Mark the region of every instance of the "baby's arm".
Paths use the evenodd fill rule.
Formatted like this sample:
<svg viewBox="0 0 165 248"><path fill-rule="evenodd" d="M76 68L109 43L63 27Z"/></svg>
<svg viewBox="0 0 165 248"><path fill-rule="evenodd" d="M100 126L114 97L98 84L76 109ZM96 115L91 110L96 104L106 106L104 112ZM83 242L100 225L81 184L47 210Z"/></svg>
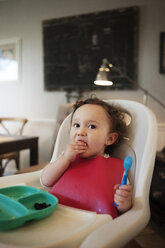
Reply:
<svg viewBox="0 0 165 248"><path fill-rule="evenodd" d="M42 172L41 179L42 184L47 187L49 187L53 186L65 171L69 166L71 162L73 162L76 158L76 156L86 151L87 147L85 143L80 141L78 141L74 143L68 145L65 151L56 161L51 163L46 166Z"/></svg>
<svg viewBox="0 0 165 248"><path fill-rule="evenodd" d="M116 202L118 206L117 208L120 213L123 213L129 210L132 206L132 186L129 184L120 186L118 183L117 185L115 185L116 192L115 193L114 198L115 204Z"/></svg>

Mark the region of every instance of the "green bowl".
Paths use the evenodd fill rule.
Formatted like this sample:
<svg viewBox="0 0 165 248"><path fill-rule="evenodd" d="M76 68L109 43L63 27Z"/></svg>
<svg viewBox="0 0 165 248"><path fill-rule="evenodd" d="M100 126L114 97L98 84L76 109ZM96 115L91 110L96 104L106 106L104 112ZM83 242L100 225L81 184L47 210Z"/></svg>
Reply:
<svg viewBox="0 0 165 248"><path fill-rule="evenodd" d="M34 220L39 220L48 216L51 215L56 208L58 203L58 198L53 195L42 190L33 187L25 186L11 186L13 187L8 187L0 189L0 230L7 230L16 228L21 226L27 222L27 221ZM37 203L37 208L36 206Z"/></svg>

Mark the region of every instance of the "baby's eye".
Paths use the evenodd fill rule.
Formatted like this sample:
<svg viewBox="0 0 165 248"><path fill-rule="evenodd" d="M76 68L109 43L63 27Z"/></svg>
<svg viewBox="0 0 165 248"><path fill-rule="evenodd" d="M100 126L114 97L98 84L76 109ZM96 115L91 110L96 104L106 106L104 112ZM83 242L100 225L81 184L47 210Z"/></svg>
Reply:
<svg viewBox="0 0 165 248"><path fill-rule="evenodd" d="M77 128L81 126L77 123L75 123L74 122L73 127Z"/></svg>
<svg viewBox="0 0 165 248"><path fill-rule="evenodd" d="M96 125L92 124L91 123L88 127L91 129L95 129L96 127Z"/></svg>

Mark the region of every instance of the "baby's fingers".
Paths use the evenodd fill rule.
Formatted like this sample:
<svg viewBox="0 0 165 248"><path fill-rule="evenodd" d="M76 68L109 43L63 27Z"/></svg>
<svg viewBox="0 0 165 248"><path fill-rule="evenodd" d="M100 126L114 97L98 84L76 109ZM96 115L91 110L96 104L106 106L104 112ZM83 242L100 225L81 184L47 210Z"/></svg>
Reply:
<svg viewBox="0 0 165 248"><path fill-rule="evenodd" d="M120 184L116 184L114 187L115 191L116 190L120 187Z"/></svg>
<svg viewBox="0 0 165 248"><path fill-rule="evenodd" d="M117 196L121 199L125 199L130 197L131 194L126 191L122 190L117 190L115 194L115 196Z"/></svg>
<svg viewBox="0 0 165 248"><path fill-rule="evenodd" d="M119 190L120 189L124 190L128 192L132 192L132 186L130 184L126 184L126 185L119 186Z"/></svg>
<svg viewBox="0 0 165 248"><path fill-rule="evenodd" d="M117 188L114 196L115 200L120 201L130 200L132 197L132 189L131 185L124 185L120 186Z"/></svg>

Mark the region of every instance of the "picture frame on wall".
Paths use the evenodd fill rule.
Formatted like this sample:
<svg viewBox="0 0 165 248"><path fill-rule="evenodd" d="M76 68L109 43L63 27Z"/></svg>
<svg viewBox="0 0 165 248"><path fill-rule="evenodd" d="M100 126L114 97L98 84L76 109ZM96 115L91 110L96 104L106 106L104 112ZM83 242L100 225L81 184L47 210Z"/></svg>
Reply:
<svg viewBox="0 0 165 248"><path fill-rule="evenodd" d="M161 32L160 35L160 73L165 73L165 32Z"/></svg>
<svg viewBox="0 0 165 248"><path fill-rule="evenodd" d="M16 83L20 82L20 38L12 38L10 39L0 40L0 83L6 83L11 82Z"/></svg>

